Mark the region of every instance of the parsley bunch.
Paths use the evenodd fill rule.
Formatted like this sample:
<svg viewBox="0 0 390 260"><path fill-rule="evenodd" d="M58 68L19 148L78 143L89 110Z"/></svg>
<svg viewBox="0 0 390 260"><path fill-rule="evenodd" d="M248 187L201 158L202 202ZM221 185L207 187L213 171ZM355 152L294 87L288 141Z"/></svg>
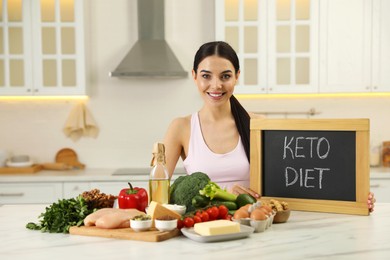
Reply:
<svg viewBox="0 0 390 260"><path fill-rule="evenodd" d="M59 233L69 233L69 228L72 226L79 226L83 225L83 221L86 216L92 213L95 209L89 209L86 201L81 195L75 198L58 200L58 202L52 204L48 207L46 207L46 211L40 214L40 223L33 223L31 222L26 225L26 228L34 230L41 230L42 232Z"/></svg>

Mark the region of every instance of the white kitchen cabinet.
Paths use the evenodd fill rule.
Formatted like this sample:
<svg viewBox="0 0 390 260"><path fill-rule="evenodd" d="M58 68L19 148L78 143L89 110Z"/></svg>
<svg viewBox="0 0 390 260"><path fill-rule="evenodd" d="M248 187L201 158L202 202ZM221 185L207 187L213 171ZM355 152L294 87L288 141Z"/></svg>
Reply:
<svg viewBox="0 0 390 260"><path fill-rule="evenodd" d="M390 92L390 16L390 0L272 0L268 1L256 0L216 0L216 39L226 41L232 45L239 55L241 67L241 78L236 88L236 94L297 93L353 93Z"/></svg>
<svg viewBox="0 0 390 260"><path fill-rule="evenodd" d="M273 0L266 1L256 0L216 0L216 39L228 42L236 51L239 57L241 70L240 79L234 93L238 94L281 93L309 93L318 92L318 64L317 60L318 54L318 1L312 0L289 1Z"/></svg>
<svg viewBox="0 0 390 260"><path fill-rule="evenodd" d="M390 18L388 14L390 11L390 0L331 0L329 1L321 1L320 12L320 63L319 67L320 71L320 92L328 93L347 92L390 92Z"/></svg>
<svg viewBox="0 0 390 260"><path fill-rule="evenodd" d="M0 21L0 95L24 96L51 95L86 95L84 32L83 25L83 0L71 0L67 1L59 0L5 0L1 2Z"/></svg>
<svg viewBox="0 0 390 260"><path fill-rule="evenodd" d="M62 198L62 183L53 183L49 182L41 183L28 182L24 183L23 182L17 183L0 183L0 204L13 204L36 203L46 203L50 204L55 202Z"/></svg>
<svg viewBox="0 0 390 260"><path fill-rule="evenodd" d="M66 199L72 198L76 197L85 191L87 191L91 190L91 184L88 182L66 182L64 183L63 184L63 198Z"/></svg>
<svg viewBox="0 0 390 260"><path fill-rule="evenodd" d="M390 92L390 15L389 17L390 9L390 0L373 0L373 31L372 54L372 82L370 86L371 91L380 92Z"/></svg>
<svg viewBox="0 0 390 260"><path fill-rule="evenodd" d="M371 73L370 69L372 30L372 0L331 0L327 1L320 1L320 28L319 26L320 38L319 42L320 48L320 63L319 67L320 73L320 92L326 93L353 92L366 92L370 91L370 87Z"/></svg>

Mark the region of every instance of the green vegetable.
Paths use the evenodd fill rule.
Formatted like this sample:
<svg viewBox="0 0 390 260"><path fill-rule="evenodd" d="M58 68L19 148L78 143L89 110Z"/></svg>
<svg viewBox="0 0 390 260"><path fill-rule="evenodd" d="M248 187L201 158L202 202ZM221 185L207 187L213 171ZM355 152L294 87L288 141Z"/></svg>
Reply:
<svg viewBox="0 0 390 260"><path fill-rule="evenodd" d="M226 201L236 201L237 195L230 193L227 191L219 187L216 183L209 181L205 187L201 190L200 189L199 194L203 195L210 198L211 200L216 199L218 199Z"/></svg>
<svg viewBox="0 0 390 260"><path fill-rule="evenodd" d="M210 199L205 196L198 194L196 195L192 198L192 206L194 206L196 208L201 208L206 206L209 205L210 201Z"/></svg>
<svg viewBox="0 0 390 260"><path fill-rule="evenodd" d="M238 207L239 208L248 204L252 204L257 202L257 199L252 196L249 194L240 194L237 196L236 203Z"/></svg>
<svg viewBox="0 0 390 260"><path fill-rule="evenodd" d="M234 215L237 210L229 210L228 213L229 215L234 216Z"/></svg>
<svg viewBox="0 0 390 260"><path fill-rule="evenodd" d="M83 221L86 216L94 212L94 209L89 209L86 201L81 195L75 198L58 200L58 202L52 204L48 207L46 207L46 211L40 214L40 223L33 223L31 222L26 225L26 228L34 230L41 230L42 232L59 233L69 233L69 228L72 226L79 226L83 225Z"/></svg>
<svg viewBox="0 0 390 260"><path fill-rule="evenodd" d="M215 200L211 200L211 204L213 205L217 205L217 206L221 205L225 205L228 209L229 210L236 210L238 208L236 203L233 201L225 201Z"/></svg>
<svg viewBox="0 0 390 260"><path fill-rule="evenodd" d="M192 198L199 194L199 190L203 189L210 180L207 174L200 172L196 172L191 174L192 175L181 176L175 180L171 186L170 195L170 204L175 204L182 205L186 206L186 213L195 209L195 208L192 204Z"/></svg>

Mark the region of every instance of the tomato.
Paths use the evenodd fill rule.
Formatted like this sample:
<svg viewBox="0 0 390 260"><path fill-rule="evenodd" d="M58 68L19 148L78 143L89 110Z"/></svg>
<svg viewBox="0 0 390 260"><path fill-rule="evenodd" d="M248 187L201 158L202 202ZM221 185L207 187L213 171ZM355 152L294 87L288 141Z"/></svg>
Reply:
<svg viewBox="0 0 390 260"><path fill-rule="evenodd" d="M228 214L228 209L225 205L221 205L218 207L219 211L219 219L225 219L225 218Z"/></svg>
<svg viewBox="0 0 390 260"><path fill-rule="evenodd" d="M205 211L204 210L201 214L201 218L202 222L206 222L209 221L210 217L209 219L209 214Z"/></svg>
<svg viewBox="0 0 390 260"><path fill-rule="evenodd" d="M178 219L177 226L178 229L180 229L184 227L184 223L182 219Z"/></svg>
<svg viewBox="0 0 390 260"><path fill-rule="evenodd" d="M202 211L203 210L198 210L200 211L196 211L195 216L197 216L201 217Z"/></svg>
<svg viewBox="0 0 390 260"><path fill-rule="evenodd" d="M215 220L217 219L219 215L219 211L217 207L216 206L212 206L214 207L208 208L206 212L208 213L210 221L211 220Z"/></svg>
<svg viewBox="0 0 390 260"><path fill-rule="evenodd" d="M198 223L202 222L202 220L200 216L195 215L193 218L194 222L194 223Z"/></svg>
<svg viewBox="0 0 390 260"><path fill-rule="evenodd" d="M188 228L193 227L194 225L194 219L190 217L186 217L184 220L184 226Z"/></svg>

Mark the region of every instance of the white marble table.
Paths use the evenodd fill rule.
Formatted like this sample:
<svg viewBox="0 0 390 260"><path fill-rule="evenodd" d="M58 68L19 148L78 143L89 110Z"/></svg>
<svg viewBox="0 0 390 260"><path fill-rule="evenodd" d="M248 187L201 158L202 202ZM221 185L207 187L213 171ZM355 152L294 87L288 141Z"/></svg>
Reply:
<svg viewBox="0 0 390 260"><path fill-rule="evenodd" d="M366 259L390 259L390 203L377 203L375 212L369 216L360 216L324 213L318 213L294 211L287 223L274 225L263 233L255 233L244 239L223 242L207 243L199 243L188 239L182 236L158 243L90 237L62 234L53 234L25 229L26 222L38 222L38 215L45 210L45 205L6 205L0 206L0 258L5 259L132 259L244 259Z"/></svg>

